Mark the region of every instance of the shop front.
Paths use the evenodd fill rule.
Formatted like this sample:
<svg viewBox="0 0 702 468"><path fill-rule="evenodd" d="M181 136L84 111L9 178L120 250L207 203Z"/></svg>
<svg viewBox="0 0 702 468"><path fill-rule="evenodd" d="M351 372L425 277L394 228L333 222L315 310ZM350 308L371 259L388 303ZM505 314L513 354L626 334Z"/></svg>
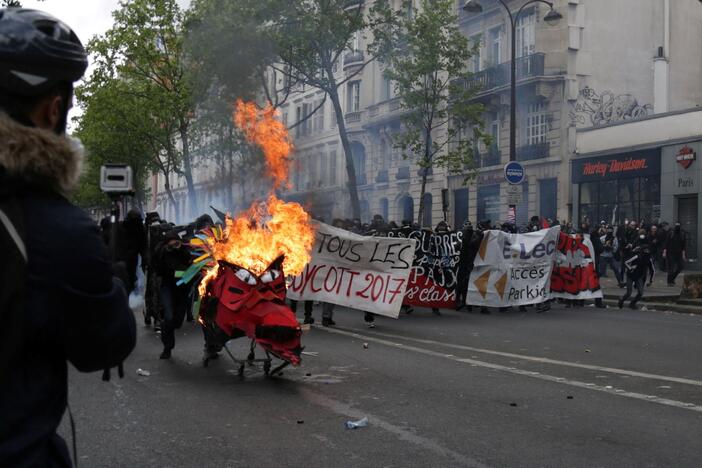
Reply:
<svg viewBox="0 0 702 468"><path fill-rule="evenodd" d="M652 222L663 218L661 211L661 149L653 149L595 157L584 157L572 160L572 172L573 194L576 220L593 224L602 221L617 224L630 220Z"/></svg>
<svg viewBox="0 0 702 468"><path fill-rule="evenodd" d="M702 180L702 164L697 159L702 150L702 141L695 141L674 145L662 147L662 178L661 195L662 207L661 219L671 223L680 222L683 230L687 233L687 256L690 262L697 264L699 255L698 248L702 231L699 224L702 218L700 198L700 184Z"/></svg>

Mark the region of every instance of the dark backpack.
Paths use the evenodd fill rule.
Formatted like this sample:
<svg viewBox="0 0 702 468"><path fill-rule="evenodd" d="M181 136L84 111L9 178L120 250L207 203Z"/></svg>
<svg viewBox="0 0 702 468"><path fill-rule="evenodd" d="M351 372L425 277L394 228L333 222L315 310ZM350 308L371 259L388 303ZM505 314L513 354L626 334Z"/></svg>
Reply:
<svg viewBox="0 0 702 468"><path fill-rule="evenodd" d="M21 350L23 338L23 311L27 269L27 251L25 241L24 216L18 199L10 195L0 193L0 383L4 381L4 376Z"/></svg>

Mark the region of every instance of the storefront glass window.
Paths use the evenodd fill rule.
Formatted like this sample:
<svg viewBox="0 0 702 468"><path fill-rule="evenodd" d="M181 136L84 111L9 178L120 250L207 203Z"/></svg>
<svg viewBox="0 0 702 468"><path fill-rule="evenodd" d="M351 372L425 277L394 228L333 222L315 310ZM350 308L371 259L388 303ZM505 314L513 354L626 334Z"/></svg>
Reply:
<svg viewBox="0 0 702 468"><path fill-rule="evenodd" d="M489 186L483 186L478 188L478 193L477 198L478 204L477 209L478 221L489 219L494 223L500 220L500 185L491 185Z"/></svg>
<svg viewBox="0 0 702 468"><path fill-rule="evenodd" d="M598 223L602 220L611 223L619 224L627 220L652 222L654 213L654 207L660 198L660 181L655 177L643 177L597 182L588 182L580 185L580 221L586 221L590 223Z"/></svg>

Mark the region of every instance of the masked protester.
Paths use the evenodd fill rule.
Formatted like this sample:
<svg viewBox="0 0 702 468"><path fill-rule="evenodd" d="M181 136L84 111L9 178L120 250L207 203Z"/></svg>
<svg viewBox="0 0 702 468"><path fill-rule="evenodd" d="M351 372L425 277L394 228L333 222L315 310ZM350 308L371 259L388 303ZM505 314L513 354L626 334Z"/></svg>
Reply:
<svg viewBox="0 0 702 468"><path fill-rule="evenodd" d="M130 293L135 289L137 280L137 269L140 257L142 267L145 271L146 265L145 259L146 257L147 239L142 217L139 211L132 209L127 214L119 229L120 233L117 248L117 256L116 260L124 262L128 274L129 282L127 285L127 292Z"/></svg>
<svg viewBox="0 0 702 468"><path fill-rule="evenodd" d="M0 467L71 467L71 461L65 442L55 433L67 405L67 361L83 373L116 366L127 357L135 345L136 331L134 316L129 309L123 281L114 277L107 250L97 225L88 215L67 200L78 181L82 157L80 146L65 136L67 116L71 103L74 82L81 78L87 66L87 55L75 33L61 21L43 12L18 8L0 9L0 247L0 442Z"/></svg>
<svg viewBox="0 0 702 468"><path fill-rule="evenodd" d="M638 237L625 247L626 287L626 291L623 297L619 300L618 305L621 310L624 304L631 296L634 287L637 291L636 296L630 301L630 308L636 309L636 304L643 297L645 283L651 259L650 254L651 252L645 230L641 229L638 233Z"/></svg>
<svg viewBox="0 0 702 468"><path fill-rule="evenodd" d="M683 269L684 263L687 259L686 254L686 237L679 222L676 222L673 229L669 232L663 252L663 256L666 260L668 274L667 279L668 286L675 286L675 281L677 277Z"/></svg>
<svg viewBox="0 0 702 468"><path fill-rule="evenodd" d="M618 283L623 283L623 279L620 271L619 264L616 260L619 249L619 243L612 227L608 226L606 229L605 235L600 237L600 243L603 248L598 265L598 273L601 278L606 278L607 266L609 266L613 270Z"/></svg>
<svg viewBox="0 0 702 468"><path fill-rule="evenodd" d="M163 309L163 316L161 334L161 339L164 347L160 359L169 359L175 344L175 330L181 327L189 304L188 295L188 285L176 285L175 271L184 271L189 266L191 258L190 253L184 245L177 231L173 230L167 233L162 243L157 247L155 262L161 281L159 296Z"/></svg>

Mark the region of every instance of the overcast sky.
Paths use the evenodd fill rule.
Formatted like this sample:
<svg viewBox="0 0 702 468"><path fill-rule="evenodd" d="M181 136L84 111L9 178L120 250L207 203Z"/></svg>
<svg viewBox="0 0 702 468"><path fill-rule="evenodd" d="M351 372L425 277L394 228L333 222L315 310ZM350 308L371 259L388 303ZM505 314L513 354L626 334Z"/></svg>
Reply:
<svg viewBox="0 0 702 468"><path fill-rule="evenodd" d="M112 26L112 11L118 8L119 0L46 0L42 2L35 0L23 0L22 3L24 8L33 8L45 11L59 18L71 27L85 45L92 36L103 33ZM191 0L177 0L181 7L186 8ZM72 116L80 112L78 108L72 112Z"/></svg>

